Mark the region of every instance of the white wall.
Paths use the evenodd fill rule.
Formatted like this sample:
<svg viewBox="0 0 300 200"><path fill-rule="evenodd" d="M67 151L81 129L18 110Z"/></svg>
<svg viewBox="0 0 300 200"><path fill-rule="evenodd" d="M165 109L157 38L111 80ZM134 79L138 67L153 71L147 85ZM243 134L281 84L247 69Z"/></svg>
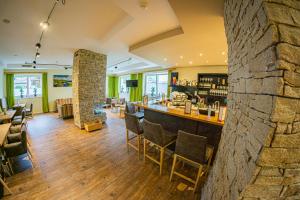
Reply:
<svg viewBox="0 0 300 200"><path fill-rule="evenodd" d="M37 73L38 72L42 73L43 72L47 72L48 74L48 91L49 111L51 112L55 111L55 100L59 98L71 98L72 96L72 87L53 87L53 75L72 75L72 71L63 69L59 70L33 70L9 70L7 69L4 71L9 72L20 72L29 73L33 72ZM35 98L29 98L23 99L18 102L23 103L29 102L27 103L33 103L34 113L42 113L42 99L41 97L37 97ZM3 83L3 87L0 88L4 91L5 85ZM1 75L0 77L0 82L1 80ZM5 80L2 82L5 83ZM5 96L5 91L4 94Z"/></svg>
<svg viewBox="0 0 300 200"><path fill-rule="evenodd" d="M228 73L228 67L226 66L200 66L198 67L184 67L176 68L171 72L178 72L178 79L181 80L186 79L190 81L194 80L198 81L198 73Z"/></svg>

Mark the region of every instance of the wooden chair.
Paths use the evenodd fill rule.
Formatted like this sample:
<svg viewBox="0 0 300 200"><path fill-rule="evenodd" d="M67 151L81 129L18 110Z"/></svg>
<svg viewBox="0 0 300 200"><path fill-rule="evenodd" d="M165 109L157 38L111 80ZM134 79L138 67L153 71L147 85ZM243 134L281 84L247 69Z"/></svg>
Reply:
<svg viewBox="0 0 300 200"><path fill-rule="evenodd" d="M125 111L125 115L126 133L126 137L127 151L129 151L129 146L130 146L134 149L138 151L138 158L140 158L141 144L141 135L143 134L143 130L142 125L138 118L135 116L129 113L126 113ZM137 146L131 143L129 141L135 138L137 137ZM135 134L135 136L130 138L129 135L129 131Z"/></svg>
<svg viewBox="0 0 300 200"><path fill-rule="evenodd" d="M30 103L29 108L25 108L26 113L26 117L31 117L32 119L33 115L33 103Z"/></svg>
<svg viewBox="0 0 300 200"><path fill-rule="evenodd" d="M177 135L168 131L164 130L160 124L153 123L148 121L144 118L144 162L147 158L154 162L160 166L160 175L162 175L163 164L165 151L167 147L175 142L176 140ZM160 153L160 158L159 161L147 154L147 143L151 142L149 143L151 143L159 149Z"/></svg>
<svg viewBox="0 0 300 200"><path fill-rule="evenodd" d="M207 138L202 136L191 134L180 130L176 141L176 145L172 168L170 176L170 181L172 181L173 174L174 174L194 184L194 191L196 189L200 179L204 174L208 172L212 157L213 153L213 147L207 145ZM199 169L196 178L196 180L192 178L180 173L175 170L178 159L193 166Z"/></svg>

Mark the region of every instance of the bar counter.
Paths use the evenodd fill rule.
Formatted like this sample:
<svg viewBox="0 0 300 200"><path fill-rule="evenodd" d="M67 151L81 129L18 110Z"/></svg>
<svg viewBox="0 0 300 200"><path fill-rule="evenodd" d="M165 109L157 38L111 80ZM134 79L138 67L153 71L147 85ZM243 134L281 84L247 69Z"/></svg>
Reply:
<svg viewBox="0 0 300 200"><path fill-rule="evenodd" d="M160 104L149 104L150 105L136 104L139 107L144 109L144 118L150 122L157 123L161 124L163 128L174 133L176 133L180 130L193 134L204 136L208 138L208 144L214 146L214 158L220 139L224 122L219 122L216 117L213 116L209 118L205 115L197 115L192 112L192 114L185 114L183 108L172 107L168 107Z"/></svg>

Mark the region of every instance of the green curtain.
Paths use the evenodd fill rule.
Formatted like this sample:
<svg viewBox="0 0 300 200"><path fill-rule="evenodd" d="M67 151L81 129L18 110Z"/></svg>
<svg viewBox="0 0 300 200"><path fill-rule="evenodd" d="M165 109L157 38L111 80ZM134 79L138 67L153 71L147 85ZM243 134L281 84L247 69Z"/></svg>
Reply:
<svg viewBox="0 0 300 200"><path fill-rule="evenodd" d="M137 76L138 83L138 87L135 89L137 90L136 93L136 100L138 101L142 101L143 93L143 73L139 73Z"/></svg>
<svg viewBox="0 0 300 200"><path fill-rule="evenodd" d="M108 79L108 97L110 98L117 97L117 98L119 97L119 93L118 89L119 85L119 77L111 76L109 76Z"/></svg>
<svg viewBox="0 0 300 200"><path fill-rule="evenodd" d="M130 76L130 80L138 80L138 87L131 87L130 90L130 100L131 102L142 101L143 89L143 73L139 73L137 74L131 74Z"/></svg>
<svg viewBox="0 0 300 200"><path fill-rule="evenodd" d="M42 103L43 111L44 113L49 112L48 97L48 84L47 73L43 73L42 76Z"/></svg>
<svg viewBox="0 0 300 200"><path fill-rule="evenodd" d="M9 108L12 108L14 104L14 74L6 74L6 93L7 103Z"/></svg>
<svg viewBox="0 0 300 200"><path fill-rule="evenodd" d="M170 84L171 86L170 82L171 84L171 72L173 71L169 70L168 71L168 82L167 95L168 99L170 96L171 88Z"/></svg>
<svg viewBox="0 0 300 200"><path fill-rule="evenodd" d="M119 77L116 76L114 79L114 96L118 98L119 98Z"/></svg>
<svg viewBox="0 0 300 200"><path fill-rule="evenodd" d="M130 87L130 91L129 89L130 95L130 99L129 97L130 101L130 102L134 102L138 100L136 98L137 94L136 96L137 90L137 88L135 87ZM135 74L131 74L130 76L130 80L136 80L137 79L137 75Z"/></svg>

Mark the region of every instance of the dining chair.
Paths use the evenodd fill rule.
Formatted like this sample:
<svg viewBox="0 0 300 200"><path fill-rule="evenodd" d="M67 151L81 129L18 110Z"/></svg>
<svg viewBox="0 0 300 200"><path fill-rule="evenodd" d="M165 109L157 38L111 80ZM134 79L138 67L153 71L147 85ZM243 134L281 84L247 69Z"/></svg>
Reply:
<svg viewBox="0 0 300 200"><path fill-rule="evenodd" d="M147 157L149 159L160 166L160 175L162 175L164 156L166 148L172 144L176 141L177 134L164 130L162 126L160 124L154 123L151 122L145 119L144 120L143 124L144 130L144 161L145 161ZM148 143L151 143L159 149L160 153L160 158L161 159L157 160L153 157L147 154L147 147Z"/></svg>
<svg viewBox="0 0 300 200"><path fill-rule="evenodd" d="M211 163L213 152L213 147L207 144L207 138L202 136L192 134L179 130L178 133L172 167L170 177L171 182L174 174L194 184L194 191L196 189L200 179L204 174L208 172ZM192 177L188 176L176 171L176 167L177 161L182 161L198 169L198 171L195 179Z"/></svg>
<svg viewBox="0 0 300 200"><path fill-rule="evenodd" d="M32 154L28 151L27 142L27 138L26 134L27 134L26 128L27 127L23 126L21 131L22 132L17 135L14 136L16 137L12 140L10 142L8 137L8 143L4 145L4 149L5 155L7 159L8 164L13 175L14 173L12 166L11 159L11 158L16 157L20 155L27 154L27 156L31 162L33 168ZM16 140L19 139L20 139L20 141Z"/></svg>
<svg viewBox="0 0 300 200"><path fill-rule="evenodd" d="M138 151L138 158L140 158L141 146L141 137L143 133L143 128L142 124L136 116L125 112L125 116L126 132L126 137L127 151L129 151L129 146ZM137 145L132 144L130 141L137 137ZM131 137L129 136L129 132L131 132L136 136Z"/></svg>

